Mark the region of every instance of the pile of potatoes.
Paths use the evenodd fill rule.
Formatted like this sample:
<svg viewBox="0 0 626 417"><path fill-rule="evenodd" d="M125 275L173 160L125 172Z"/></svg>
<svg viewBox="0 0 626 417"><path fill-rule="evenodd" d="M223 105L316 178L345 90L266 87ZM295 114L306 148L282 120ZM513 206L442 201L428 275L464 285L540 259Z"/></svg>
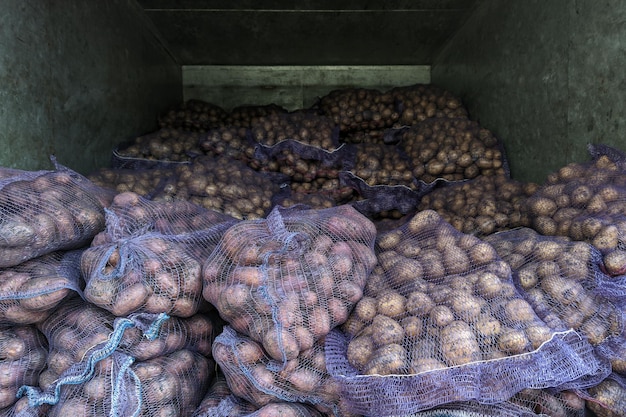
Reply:
<svg viewBox="0 0 626 417"><path fill-rule="evenodd" d="M198 144L202 151L202 154L212 156L227 156L235 160L252 161L255 153L255 145L250 136L248 128L240 126L227 125L222 127L211 129L200 137Z"/></svg>
<svg viewBox="0 0 626 417"><path fill-rule="evenodd" d="M563 237L542 236L530 228L521 228L484 237L512 268L514 281L520 292L546 324L552 329L557 330L572 328L584 336L594 346L602 345L610 336L624 338L623 329L625 317L620 307L604 297L598 284L599 264L599 257L596 250L588 243L576 241Z"/></svg>
<svg viewBox="0 0 626 417"><path fill-rule="evenodd" d="M40 374L46 365L47 342L42 334L33 326L13 326L0 329L0 415L9 409L18 401L17 392L22 385L36 385Z"/></svg>
<svg viewBox="0 0 626 417"><path fill-rule="evenodd" d="M15 266L25 261L54 251L74 249L88 244L91 239L104 228L104 207L110 200L112 193L105 192L80 175L66 168L62 168L55 171L25 172L11 177L0 184L0 263L1 268Z"/></svg>
<svg viewBox="0 0 626 417"><path fill-rule="evenodd" d="M451 183L433 189L423 195L417 207L417 211L428 210L434 210L445 220L461 232L478 236L485 236L499 231L530 226L531 220L523 207L525 200L535 192L539 185L532 183L523 183L512 179L504 175L494 175L492 176L479 176L471 180Z"/></svg>
<svg viewBox="0 0 626 417"><path fill-rule="evenodd" d="M369 143L353 144L354 154L354 162L350 164L347 168L350 172L361 179L369 186L384 185L403 185L411 189L415 190L417 186L408 157L397 147L383 144Z"/></svg>
<svg viewBox="0 0 626 417"><path fill-rule="evenodd" d="M0 269L0 325L22 325L38 323L48 317L61 302L80 290L80 275L79 268L82 249L68 252L59 251L44 255L24 262L13 267Z"/></svg>
<svg viewBox="0 0 626 417"><path fill-rule="evenodd" d="M211 129L222 126L229 115L228 112L217 105L196 99L191 99L169 110L164 114L159 117L158 123L161 128L170 128L179 129L196 132L205 132Z"/></svg>
<svg viewBox="0 0 626 417"><path fill-rule="evenodd" d="M221 334L216 337L213 350L213 357L223 373L234 395L247 401L258 407L263 407L274 402L304 403L313 405L316 409L325 414L337 414L340 401L340 391L338 383L327 373L323 337L311 346L283 364L268 357L261 344L237 332L228 325Z"/></svg>
<svg viewBox="0 0 626 417"><path fill-rule="evenodd" d="M154 167L159 162L167 162L172 163L189 161L193 156L202 154L202 149L200 146L201 135L196 132L192 132L175 128L162 128L154 132L144 135L136 137L132 142L113 151L112 167L120 169L126 168L130 169L137 168L137 169Z"/></svg>
<svg viewBox="0 0 626 417"><path fill-rule="evenodd" d="M461 102L461 100L450 92L437 86L428 84L419 84L411 86L395 87L389 91L399 105L400 118L398 122L402 125L415 125L429 118L462 118L468 116L468 112Z"/></svg>
<svg viewBox="0 0 626 417"><path fill-rule="evenodd" d="M505 158L500 141L488 129L481 127L479 123L465 118L432 118L415 125L398 129L388 134L408 156L413 175L417 179L427 183L440 179L455 181L475 178L480 175L508 175Z"/></svg>
<svg viewBox="0 0 626 417"><path fill-rule="evenodd" d="M201 207L239 219L259 219L267 215L272 208L274 195L278 193L285 178L256 171L248 167L243 163L225 156L213 158L208 156L195 158L191 164L177 167L173 179L167 182L161 190L153 195L152 200L157 201L168 201L179 200L188 201Z"/></svg>
<svg viewBox="0 0 626 417"><path fill-rule="evenodd" d="M371 386L357 393L356 384L367 384L365 379L352 379L346 392L354 402L370 405L369 414L378 414L386 398L376 398L377 377L386 376L413 376L415 383L399 386L396 395L409 395L412 409L426 409L445 402L469 400L467 386L478 386L485 397L505 400L529 384L570 382L573 375L583 376L598 369L598 361L588 357L593 347L579 340L579 336L572 331L559 335L538 317L530 304L517 291L512 279L510 266L499 258L493 246L474 236L460 233L430 209L418 213L399 229L379 234L375 245L379 264L368 280L363 297L355 306L348 319L341 327L347 337L346 361L362 377L371 377ZM503 372L518 368L524 372ZM400 405L392 411L406 410ZM536 358L543 366L533 365ZM473 380L469 375L481 375ZM546 357L552 358L547 366ZM546 374L546 366L552 368Z"/></svg>
<svg viewBox="0 0 626 417"><path fill-rule="evenodd" d="M339 206L328 209L312 210L296 207L289 209L277 207L265 219L242 221L229 228L203 266L203 295L219 312L221 317L239 332L262 344L269 357L278 361L284 361L296 358L301 351L311 348L314 342L324 336L333 328L346 320L351 309L360 298L367 278L376 261L373 248L376 231L373 224L350 206Z"/></svg>
<svg viewBox="0 0 626 417"><path fill-rule="evenodd" d="M574 240L589 242L603 253L604 266L607 273L614 276L626 274L626 188L626 170L620 163L613 161L609 155L600 155L592 161L585 163L571 163L550 174L543 185L528 199L524 209L532 220L532 228L544 235L555 236L567 236Z"/></svg>
<svg viewBox="0 0 626 417"><path fill-rule="evenodd" d="M109 312L79 298L75 298L64 304L45 320L37 325L49 342L49 351L47 355L47 368L39 375L38 384L44 391L51 387L71 368L80 364L86 364L90 357L97 361L103 352L116 351L132 357L139 361L144 361L163 356L182 349L186 349L210 358L215 329L215 325L209 316L200 313L188 318L167 317L164 322L157 316L145 318L140 316L124 318L121 322ZM104 386L105 382L94 377L86 384L97 390L99 386ZM112 336L121 331L119 341ZM153 328L153 334L148 332Z"/></svg>
<svg viewBox="0 0 626 417"><path fill-rule="evenodd" d="M262 118L263 118L278 114L283 114L288 112L284 107L274 104L268 104L264 105L243 105L233 108L228 114L225 121L225 125L241 127L250 127L257 123Z"/></svg>

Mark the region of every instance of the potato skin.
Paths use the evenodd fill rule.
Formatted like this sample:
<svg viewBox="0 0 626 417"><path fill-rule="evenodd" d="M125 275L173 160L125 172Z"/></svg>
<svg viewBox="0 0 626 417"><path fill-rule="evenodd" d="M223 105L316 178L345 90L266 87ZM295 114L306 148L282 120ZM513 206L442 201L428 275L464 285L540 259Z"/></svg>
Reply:
<svg viewBox="0 0 626 417"><path fill-rule="evenodd" d="M440 333L441 348L442 354L449 366L463 365L468 363L478 361L482 359L480 347L475 335L470 327L466 322L457 320L452 322L444 327Z"/></svg>

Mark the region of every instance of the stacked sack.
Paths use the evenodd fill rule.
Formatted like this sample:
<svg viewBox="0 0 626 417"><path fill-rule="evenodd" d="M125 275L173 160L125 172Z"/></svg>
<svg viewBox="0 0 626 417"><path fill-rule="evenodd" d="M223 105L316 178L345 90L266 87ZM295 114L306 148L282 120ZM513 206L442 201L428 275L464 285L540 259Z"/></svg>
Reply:
<svg viewBox="0 0 626 417"><path fill-rule="evenodd" d="M605 377L610 371L608 363L595 354L592 344L567 326L550 326L516 288L510 265L501 259L492 245L474 236L460 233L433 211L425 209L398 228L378 235L376 243L378 265L365 288L364 295L340 330L333 331L326 338L327 369L340 383L349 410L358 414L383 416L404 415L433 408L448 403L472 401L487 405L505 402L524 389L560 389L585 388Z"/></svg>

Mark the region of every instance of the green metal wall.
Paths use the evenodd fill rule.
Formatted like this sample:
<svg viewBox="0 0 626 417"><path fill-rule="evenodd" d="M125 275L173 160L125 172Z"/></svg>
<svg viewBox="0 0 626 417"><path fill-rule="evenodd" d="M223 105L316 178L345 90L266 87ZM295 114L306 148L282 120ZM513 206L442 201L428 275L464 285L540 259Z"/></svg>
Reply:
<svg viewBox="0 0 626 417"><path fill-rule="evenodd" d="M71 0L63 1L9 0L3 2L0 17L0 157L0 166L24 169L48 169L52 167L48 156L54 153L60 163L85 174L110 163L111 151L116 144L138 134L156 129L157 114L182 99L180 67L165 49L144 13L134 0L89 1Z"/></svg>
<svg viewBox="0 0 626 417"><path fill-rule="evenodd" d="M623 69L626 65L626 3L619 0L533 0L515 1L487 0L480 3L468 19L435 58L431 70L431 82L445 86L463 97L472 117L491 130L504 141L509 158L513 177L521 180L543 182L548 174L568 163L588 160L586 149L587 143L604 143L626 150L626 73Z"/></svg>

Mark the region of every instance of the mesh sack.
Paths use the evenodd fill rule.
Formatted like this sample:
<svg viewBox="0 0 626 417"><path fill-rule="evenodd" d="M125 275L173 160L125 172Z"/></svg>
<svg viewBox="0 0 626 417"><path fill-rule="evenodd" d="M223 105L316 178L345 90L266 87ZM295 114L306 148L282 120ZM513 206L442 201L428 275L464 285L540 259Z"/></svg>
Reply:
<svg viewBox="0 0 626 417"><path fill-rule="evenodd" d="M109 195L82 176L64 167L60 167L54 171L23 172L0 181L0 258L0 268L11 267L30 259L55 251L79 248L89 243L94 236L104 228L104 205Z"/></svg>
<svg viewBox="0 0 626 417"><path fill-rule="evenodd" d="M324 209L350 203L355 197L355 193L352 188L339 184L339 180L328 179L324 182L319 179L311 183L291 183L282 188L281 192L275 195L273 199L273 205L279 205L285 207L290 207L296 205L304 205L314 209Z"/></svg>
<svg viewBox="0 0 626 417"><path fill-rule="evenodd" d="M589 147L593 160L586 162L569 164L550 174L543 185L529 198L524 208L532 219L532 228L544 235L556 235L567 236L577 241L588 241L602 252L605 270L610 276L626 275L626 166L622 161L624 157L620 151L606 146Z"/></svg>
<svg viewBox="0 0 626 417"><path fill-rule="evenodd" d="M225 215L182 201L167 203L149 201L133 193L123 193L116 196L112 205L107 211L106 230L93 239L92 245L83 252L81 259L81 271L86 282L84 293L86 299L118 316L124 316L133 312L166 313L181 317L188 317L196 313L203 302L201 268L202 263L214 249L220 237L235 220Z"/></svg>
<svg viewBox="0 0 626 417"><path fill-rule="evenodd" d="M9 412L18 399L16 395L20 387L25 384L36 384L40 373L46 365L47 342L41 333L33 326L8 326L0 329L0 414Z"/></svg>
<svg viewBox="0 0 626 417"><path fill-rule="evenodd" d="M95 185L113 190L117 193L132 192L150 200L158 192L164 195L168 190L168 186L175 177L175 169L171 166L165 167L144 169L134 168L103 168L91 173L88 177Z"/></svg>
<svg viewBox="0 0 626 417"><path fill-rule="evenodd" d="M281 114L289 112L281 106L274 104L266 104L264 105L241 105L232 109L227 116L225 125L249 128L259 121L260 118L267 117L276 114Z"/></svg>
<svg viewBox="0 0 626 417"><path fill-rule="evenodd" d="M530 226L531 220L527 214L522 208L526 199L536 190L537 184L529 183L524 183L511 179L504 175L494 175L492 176L480 176L470 180L447 182L443 182L437 187L422 196L417 207L419 211L431 209L435 211L446 221L463 233L475 235L481 237L499 231L512 229L517 227Z"/></svg>
<svg viewBox="0 0 626 417"><path fill-rule="evenodd" d="M399 218L409 213L414 213L422 197L435 187L436 183L427 184L422 182L415 181L414 185L410 187L403 185L369 185L362 179L349 172L340 172L340 179L341 183L355 190L358 196L351 205L361 213L375 220L387 218Z"/></svg>
<svg viewBox="0 0 626 417"><path fill-rule="evenodd" d="M426 411L410 414L411 417L582 417L586 416L585 401L572 392L553 392L547 389L541 390L525 389L506 401L495 404L483 404L476 402L463 402L446 404Z"/></svg>
<svg viewBox="0 0 626 417"><path fill-rule="evenodd" d="M502 143L488 130L480 126L479 123L465 118L431 118L413 126L401 128L389 133L393 140L398 142L401 149L408 155L413 174L416 179L429 183L441 178L450 181L456 181L474 178L480 175L509 175L508 163L505 158Z"/></svg>
<svg viewBox="0 0 626 417"><path fill-rule="evenodd" d="M156 201L168 201L179 200L188 201L202 207L231 216L238 219L256 219L264 217L271 209L273 196L280 191L280 186L286 182L283 176L255 171L242 162L226 156L215 157L204 156L195 158L190 165L178 167L175 173L177 179L160 192L155 193L151 198Z"/></svg>
<svg viewBox="0 0 626 417"><path fill-rule="evenodd" d="M0 409L0 417L46 417L49 409L49 405L45 405L40 407L31 407L28 402L28 398L24 397L18 399L14 404L6 408Z"/></svg>
<svg viewBox="0 0 626 417"><path fill-rule="evenodd" d="M626 416L626 380L623 376L612 374L597 385L586 390L579 391L580 395L587 400L587 408L594 412L596 416L603 417L622 417Z"/></svg>
<svg viewBox="0 0 626 417"><path fill-rule="evenodd" d="M607 364L596 357L590 344L573 330L564 329L552 330L515 289L509 265L500 259L492 246L476 237L460 233L433 211L427 210L418 213L399 229L378 235L376 245L380 270L375 269L361 299L340 331L334 330L326 338L327 366L329 373L339 379L352 411L360 414L384 416L420 411L451 402L472 401L489 404L505 401L522 389L556 387L605 370Z"/></svg>
<svg viewBox="0 0 626 417"><path fill-rule="evenodd" d="M187 131L204 132L213 128L223 125L228 116L228 112L221 108L220 106L197 99L192 99L184 102L179 105L172 108L159 117L158 123L161 128L180 128Z"/></svg>
<svg viewBox="0 0 626 417"><path fill-rule="evenodd" d="M361 296L365 281L375 262L373 247L376 231L372 223L349 206L340 206L323 210L307 209L297 206L287 209L278 206L264 219L239 222L227 230L215 250L203 265L203 295L219 312L222 318L236 330L261 343L272 359L283 361L296 358L300 352L312 347L313 343L347 318L348 313Z"/></svg>
<svg viewBox="0 0 626 417"><path fill-rule="evenodd" d="M518 290L548 326L552 329L572 328L585 337L595 349L597 354L610 360L620 360L626 347L626 321L624 315L626 303L626 296L618 296L605 285L611 279L600 271L601 255L594 247L586 243L573 241L564 237L543 236L528 227L495 234L484 238L513 269L513 279Z"/></svg>
<svg viewBox="0 0 626 417"><path fill-rule="evenodd" d="M111 162L111 167L117 169L141 169L165 167L187 162L195 155L203 154L199 145L201 134L173 128L162 128L156 131L140 136L129 142L118 145L113 151Z"/></svg>
<svg viewBox="0 0 626 417"><path fill-rule="evenodd" d="M467 110L463 105L460 99L454 95L449 91L435 85L425 84L414 84L416 85L405 86L392 88L389 92L394 98L397 104L399 115L399 123L403 125L415 125L429 118L467 118L468 114Z"/></svg>
<svg viewBox="0 0 626 417"><path fill-rule="evenodd" d="M343 138L351 138L354 132L380 132L386 128L391 127L399 118L397 104L391 94L382 92L376 89L358 88L344 88L334 90L319 99L313 107L322 114L330 118L335 125L339 126L340 133ZM370 136L376 138L377 134ZM359 136L360 140L365 137Z"/></svg>
<svg viewBox="0 0 626 417"><path fill-rule="evenodd" d="M0 321L1 325L22 324L31 324L39 322L47 318L59 303L77 293L81 293L81 280L79 267L82 250L75 250L71 251L59 251L44 255L24 262L16 266L0 270Z"/></svg>
<svg viewBox="0 0 626 417"><path fill-rule="evenodd" d="M115 350L103 358L90 357L83 362L74 364L63 373L54 383L44 390L31 386L23 386L17 394L27 396L31 407L50 405L48 417L83 416L154 416L158 415L177 416L189 416L197 408L212 378L214 364L211 359L189 350L179 350L169 354L144 361L137 361L132 357Z"/></svg>
<svg viewBox="0 0 626 417"><path fill-rule="evenodd" d="M355 155L344 163L344 170L349 171L355 176L361 179L369 186L384 185L392 186L395 185L403 185L414 190L416 185L408 158L397 146L371 143L362 143L360 144L353 144L347 148Z"/></svg>
<svg viewBox="0 0 626 417"><path fill-rule="evenodd" d="M269 357L260 344L237 332L231 326L225 326L223 332L216 337L213 347L213 356L222 371L233 394L259 407L275 402L307 403L312 405L321 412L341 416L339 404L339 386L326 371L325 362L324 338L317 341L311 348L304 350L295 358L289 360L284 364Z"/></svg>
<svg viewBox="0 0 626 417"><path fill-rule="evenodd" d="M168 317L164 314L148 314L144 313L132 314L127 317L116 317L105 310L77 298L65 303L38 326L49 342L49 351L47 357L47 369L42 372L39 378L39 385L46 390L71 367L78 363L88 361L96 361L116 351L131 356L136 360L142 361L165 355L180 349L195 351L204 356L210 357L215 330L214 321L204 314L196 314L189 318Z"/></svg>
<svg viewBox="0 0 626 417"><path fill-rule="evenodd" d="M225 333L217 337L216 353L225 361L228 377L220 373L202 402L192 417L221 417L240 416L259 417L268 416L320 417L324 414L313 405L309 403L301 403L292 401L297 395L305 400L320 399L321 395L316 392L307 392L297 391L294 387L289 387L288 377L284 377L277 371L267 371L268 377L273 374L276 380L276 386L267 387L268 395L264 394L261 390L266 391L265 387L259 387L254 375L248 373L251 369L260 368L271 363L260 358L264 356L261 347L255 342L244 336L236 334L231 328L225 327ZM286 390L289 400L283 400L277 397L273 397L272 393ZM316 353L323 362L323 352L318 350ZM244 358L255 361L246 363L240 362ZM237 392L243 392L245 397L237 396ZM296 368L293 372L303 371ZM236 372L243 372L243 375Z"/></svg>
<svg viewBox="0 0 626 417"><path fill-rule="evenodd" d="M225 126L209 130L207 133L202 135L199 141L199 145L205 155L214 156L227 156L234 159L247 161L253 159L256 145L250 136L248 127L227 125Z"/></svg>

